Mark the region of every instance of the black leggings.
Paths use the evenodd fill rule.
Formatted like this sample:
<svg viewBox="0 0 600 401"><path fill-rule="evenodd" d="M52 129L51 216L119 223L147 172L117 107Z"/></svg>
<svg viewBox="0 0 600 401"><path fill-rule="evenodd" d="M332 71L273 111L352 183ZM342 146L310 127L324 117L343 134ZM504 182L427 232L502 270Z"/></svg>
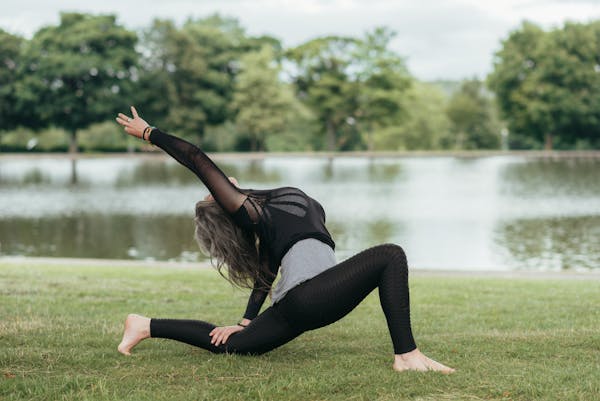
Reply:
<svg viewBox="0 0 600 401"><path fill-rule="evenodd" d="M230 336L226 343L215 347L212 343L209 334L216 326L207 322L195 320L165 319L151 319L150 325L151 337L172 339L200 347L215 353L260 354L267 352L290 341L304 332L328 325L342 318L356 307L374 288L378 287L381 306L385 314L395 354L400 354L414 350L416 346L411 332L409 303L408 272L406 257L401 247L393 244L384 244L367 249L332 267L289 291L282 300L267 309L253 320L245 329Z"/></svg>

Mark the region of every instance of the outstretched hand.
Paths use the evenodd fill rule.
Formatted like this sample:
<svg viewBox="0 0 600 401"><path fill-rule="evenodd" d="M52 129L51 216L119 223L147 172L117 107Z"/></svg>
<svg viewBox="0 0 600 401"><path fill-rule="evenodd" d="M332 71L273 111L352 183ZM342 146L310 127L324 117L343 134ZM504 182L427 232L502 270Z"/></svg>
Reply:
<svg viewBox="0 0 600 401"><path fill-rule="evenodd" d="M237 325L232 326L217 327L212 330L209 334L212 338L210 342L216 346L223 344L228 340L229 336L233 334L243 330L244 327Z"/></svg>
<svg viewBox="0 0 600 401"><path fill-rule="evenodd" d="M143 139L142 135L145 128L149 126L149 124L139 116L135 107L131 106L132 118L122 113L119 113L116 119L117 122L124 127L124 130L130 135Z"/></svg>

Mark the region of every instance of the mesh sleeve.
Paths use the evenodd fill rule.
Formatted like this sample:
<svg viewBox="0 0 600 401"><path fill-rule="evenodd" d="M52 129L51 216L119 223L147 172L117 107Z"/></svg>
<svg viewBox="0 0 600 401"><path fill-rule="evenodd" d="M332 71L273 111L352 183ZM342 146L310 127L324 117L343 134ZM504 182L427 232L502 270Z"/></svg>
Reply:
<svg viewBox="0 0 600 401"><path fill-rule="evenodd" d="M209 190L219 205L227 212L231 214L235 213L244 202L247 196L231 183L227 177L213 162L203 151L196 146L184 140L160 131L161 130L154 128L150 134L149 139L151 143L162 149L180 163L195 173Z"/></svg>
<svg viewBox="0 0 600 401"><path fill-rule="evenodd" d="M255 288L251 293L247 305L246 310L243 317L250 320L254 319L258 315L263 304L268 294L267 290Z"/></svg>
<svg viewBox="0 0 600 401"><path fill-rule="evenodd" d="M272 273L264 278L264 281L259 280L255 281L254 288L249 297L246 310L243 317L250 320L254 319L258 315L263 304L269 292L273 282L279 270L272 265L270 267Z"/></svg>

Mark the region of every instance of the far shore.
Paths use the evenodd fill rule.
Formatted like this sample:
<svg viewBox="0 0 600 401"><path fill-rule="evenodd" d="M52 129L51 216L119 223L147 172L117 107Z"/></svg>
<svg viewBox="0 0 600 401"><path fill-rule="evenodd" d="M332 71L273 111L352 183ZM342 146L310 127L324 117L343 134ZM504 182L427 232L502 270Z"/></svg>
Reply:
<svg viewBox="0 0 600 401"><path fill-rule="evenodd" d="M297 158L324 158L328 159L352 157L361 158L389 158L440 157L475 158L485 157L512 156L531 158L545 158L549 159L570 158L578 158L593 159L600 158L600 150L581 151L511 150L506 151L498 150L487 150L455 151L446 150L442 151L337 151L333 152L321 151L291 152L208 152L210 156L216 159L224 159L260 160L267 158L288 157ZM121 157L144 158L165 158L169 156L159 150L150 152L102 152L84 153L32 152L0 152L0 159L45 158L58 158L75 159Z"/></svg>
<svg viewBox="0 0 600 401"><path fill-rule="evenodd" d="M209 261L190 262L170 261L115 259L75 258L43 257L1 256L0 261L0 269L5 265L26 265L67 266L96 267L148 268L189 270L194 269L213 269ZM488 270L458 269L438 269L427 267L410 266L410 275L444 277L444 276L461 277L500 278L535 279L600 280L600 271L580 270L557 271L545 270Z"/></svg>

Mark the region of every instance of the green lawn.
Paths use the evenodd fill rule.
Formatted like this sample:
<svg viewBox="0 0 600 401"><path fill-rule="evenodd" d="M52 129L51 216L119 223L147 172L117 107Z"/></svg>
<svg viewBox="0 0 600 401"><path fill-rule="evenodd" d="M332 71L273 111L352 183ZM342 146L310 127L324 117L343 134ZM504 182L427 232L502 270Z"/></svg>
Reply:
<svg viewBox="0 0 600 401"><path fill-rule="evenodd" d="M435 373L393 372L391 346L376 292L341 322L306 334L279 349L259 357L217 355L169 340L148 340L139 345L130 358L116 352L126 314L132 312L155 317L198 318L228 325L240 318L247 294L233 288L212 270L169 268L16 265L0 264L0 400L101 399L130 400L402 400L600 400L600 280L513 279L415 276L411 280L412 319L418 345L426 354L459 370L450 377Z"/></svg>

